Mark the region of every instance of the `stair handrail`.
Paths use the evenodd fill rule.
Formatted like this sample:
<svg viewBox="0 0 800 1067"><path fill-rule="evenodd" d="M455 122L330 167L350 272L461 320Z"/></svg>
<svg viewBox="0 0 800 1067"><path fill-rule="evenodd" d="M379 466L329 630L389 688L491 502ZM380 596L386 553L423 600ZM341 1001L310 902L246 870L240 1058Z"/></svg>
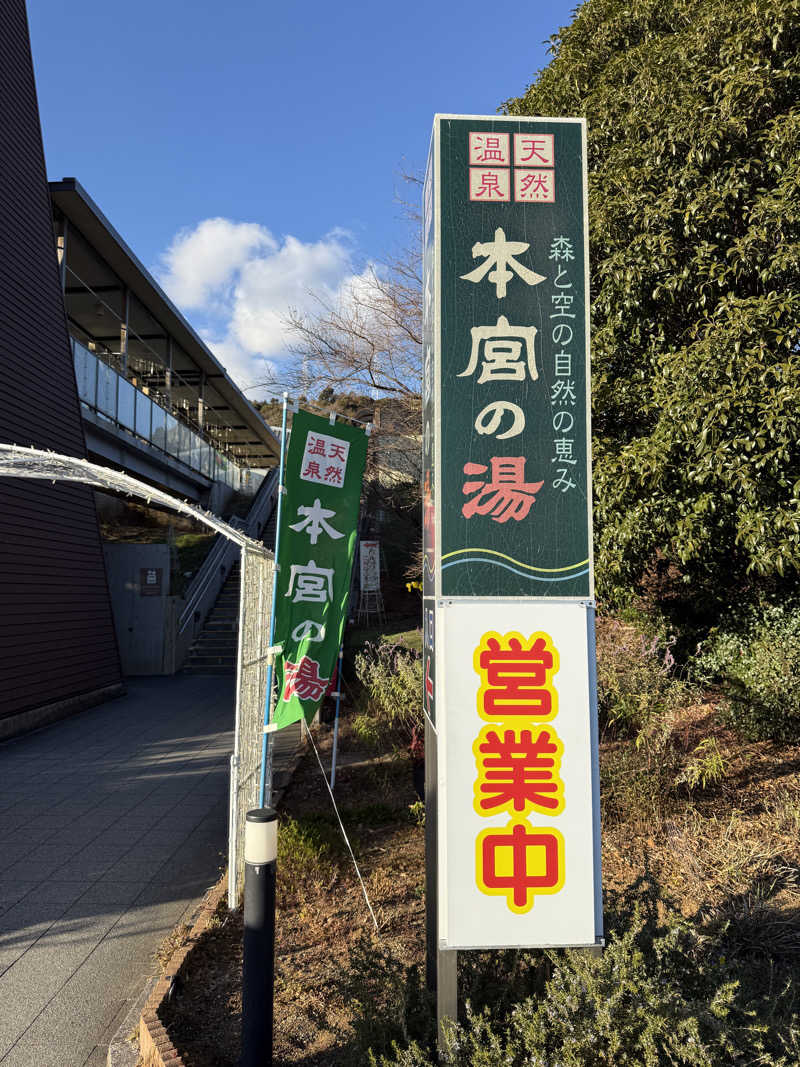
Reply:
<svg viewBox="0 0 800 1067"><path fill-rule="evenodd" d="M179 619L179 633L183 633L186 628L193 619L198 604L202 602L204 596L209 586L219 575L221 571L228 571L229 556L233 558L238 551L238 546L218 534L217 540L201 566L191 584L188 598Z"/></svg>
<svg viewBox="0 0 800 1067"><path fill-rule="evenodd" d="M265 477L254 498L245 520L244 530L252 539L260 540L259 535L275 506L279 480L279 471L276 466Z"/></svg>
<svg viewBox="0 0 800 1067"><path fill-rule="evenodd" d="M181 613L178 624L178 631L181 635L193 620L211 584L220 578L223 571L226 576L238 551L238 545L219 534L215 543L189 586L186 603ZM245 519L235 517L228 524L241 530L249 536L257 538L259 522L263 525L274 507L278 483L278 471L276 467L270 474L265 477L255 496Z"/></svg>

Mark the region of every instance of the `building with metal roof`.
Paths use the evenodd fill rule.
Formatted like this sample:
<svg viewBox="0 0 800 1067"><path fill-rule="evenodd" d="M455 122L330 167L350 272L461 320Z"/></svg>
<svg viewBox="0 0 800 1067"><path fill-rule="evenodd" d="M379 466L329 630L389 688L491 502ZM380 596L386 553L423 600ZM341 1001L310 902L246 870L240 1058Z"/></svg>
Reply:
<svg viewBox="0 0 800 1067"><path fill-rule="evenodd" d="M215 482L243 490L259 480L253 473L276 465L280 447L273 433L204 342L74 177L50 183L57 251L87 445L91 458L113 464L217 510L211 490Z"/></svg>

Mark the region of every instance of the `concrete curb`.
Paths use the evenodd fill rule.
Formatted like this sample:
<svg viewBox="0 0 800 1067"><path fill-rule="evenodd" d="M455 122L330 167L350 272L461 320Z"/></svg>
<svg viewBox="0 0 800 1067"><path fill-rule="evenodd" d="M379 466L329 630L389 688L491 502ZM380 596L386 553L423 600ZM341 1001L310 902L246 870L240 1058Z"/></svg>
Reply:
<svg viewBox="0 0 800 1067"><path fill-rule="evenodd" d="M0 742L10 741L111 700L126 694L125 684L121 682L96 690L80 694L37 708L16 714L0 720Z"/></svg>
<svg viewBox="0 0 800 1067"><path fill-rule="evenodd" d="M160 1016L161 1007L169 998L188 956L210 924L227 892L227 875L206 893L186 942L174 952L162 977L157 980L141 1012L139 1023L139 1056L144 1067L185 1067L184 1061L171 1041ZM112 1066L109 1049L109 1067ZM112 1067L123 1067L116 1064Z"/></svg>
<svg viewBox="0 0 800 1067"><path fill-rule="evenodd" d="M158 979L154 976L141 991L132 1004L109 1047L107 1055L107 1067L136 1067L139 1062L139 1054L138 1033L141 1013L155 986Z"/></svg>
<svg viewBox="0 0 800 1067"><path fill-rule="evenodd" d="M171 1041L159 1014L161 1006L171 995L183 965L215 914L219 904L227 895L227 874L207 892L194 918L191 931L186 941L173 954L163 976L150 982L117 1032L109 1048L106 1067L188 1067ZM273 804L277 805L308 748L307 738L301 733L301 743L273 778ZM138 1043L129 1041L128 1037L136 1028L137 1004L139 1008Z"/></svg>

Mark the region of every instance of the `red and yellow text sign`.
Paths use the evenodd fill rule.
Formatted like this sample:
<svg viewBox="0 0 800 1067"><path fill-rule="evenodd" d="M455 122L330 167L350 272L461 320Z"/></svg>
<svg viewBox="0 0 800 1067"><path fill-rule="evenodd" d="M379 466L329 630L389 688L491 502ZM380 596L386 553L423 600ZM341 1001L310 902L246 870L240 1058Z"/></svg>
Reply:
<svg viewBox="0 0 800 1067"><path fill-rule="evenodd" d="M558 815L564 810L564 790L559 770L564 747L554 728L540 726L558 716L558 695L552 681L560 660L549 634L538 632L526 639L517 632L501 635L493 631L484 634L474 654L474 667L481 679L476 708L481 719L500 720L503 729L482 728L473 747L478 773L475 785L475 811L484 818L497 813ZM479 890L487 894L505 896L508 907L517 914L527 912L533 905L536 895L557 893L564 885L564 839L552 826L532 826L527 819L515 818L498 830L486 830L478 834L476 852L476 879Z"/></svg>
<svg viewBox="0 0 800 1067"><path fill-rule="evenodd" d="M440 896L441 945L459 948L594 944L600 933L598 839L593 814L592 736L589 691L587 606L578 602L497 603L456 601L440 604L441 624L447 636L441 665L439 739L444 775L440 775L440 869L446 877L446 890Z"/></svg>

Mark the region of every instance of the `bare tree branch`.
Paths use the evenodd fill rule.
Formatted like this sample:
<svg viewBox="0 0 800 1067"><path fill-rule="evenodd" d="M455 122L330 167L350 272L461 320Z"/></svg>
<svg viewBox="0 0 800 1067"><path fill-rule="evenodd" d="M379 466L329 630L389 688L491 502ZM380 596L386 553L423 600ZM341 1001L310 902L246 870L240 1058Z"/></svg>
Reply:
<svg viewBox="0 0 800 1067"><path fill-rule="evenodd" d="M313 312L292 309L285 320L292 339L289 346L290 359L281 362L280 379L259 383L288 390L294 396L318 397L324 392L364 394L375 399L373 440L370 449L377 476L384 484L418 482L421 474L422 305L421 242L414 240L420 229L419 178L404 173L403 180L415 190L413 200L399 200L409 228L409 246L370 268L334 301L320 293L312 293Z"/></svg>

